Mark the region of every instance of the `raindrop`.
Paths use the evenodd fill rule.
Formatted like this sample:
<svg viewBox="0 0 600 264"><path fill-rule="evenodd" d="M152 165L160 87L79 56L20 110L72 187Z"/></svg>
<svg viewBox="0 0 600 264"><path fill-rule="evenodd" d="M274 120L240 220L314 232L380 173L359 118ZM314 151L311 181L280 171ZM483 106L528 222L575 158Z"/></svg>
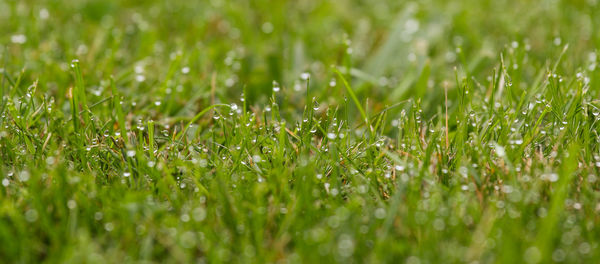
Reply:
<svg viewBox="0 0 600 264"><path fill-rule="evenodd" d="M553 41L553 44L557 46L561 45L562 41L560 37L556 37Z"/></svg>
<svg viewBox="0 0 600 264"><path fill-rule="evenodd" d="M42 8L39 12L39 15L40 19L44 20L49 18L49 13L47 9L46 8Z"/></svg>
<svg viewBox="0 0 600 264"><path fill-rule="evenodd" d="M375 217L378 219L383 219L385 217L386 213L385 209L383 208L379 208L375 210Z"/></svg>
<svg viewBox="0 0 600 264"><path fill-rule="evenodd" d="M329 83L330 88L331 87L335 87L337 83L336 84L336 79L334 78L332 78Z"/></svg>
<svg viewBox="0 0 600 264"><path fill-rule="evenodd" d="M302 80L308 80L310 78L310 74L307 72L303 72L305 73L302 73L300 77L301 77Z"/></svg>
<svg viewBox="0 0 600 264"><path fill-rule="evenodd" d="M190 68L186 66L187 67L183 67L181 70L182 74L188 74L190 72Z"/></svg>
<svg viewBox="0 0 600 264"><path fill-rule="evenodd" d="M75 209L77 205L75 201L73 200L69 200L67 203L67 207L72 210L73 209Z"/></svg>
<svg viewBox="0 0 600 264"><path fill-rule="evenodd" d="M11 38L11 42L17 44L24 44L26 42L27 38L25 35L21 34L16 34L18 35L12 35Z"/></svg>

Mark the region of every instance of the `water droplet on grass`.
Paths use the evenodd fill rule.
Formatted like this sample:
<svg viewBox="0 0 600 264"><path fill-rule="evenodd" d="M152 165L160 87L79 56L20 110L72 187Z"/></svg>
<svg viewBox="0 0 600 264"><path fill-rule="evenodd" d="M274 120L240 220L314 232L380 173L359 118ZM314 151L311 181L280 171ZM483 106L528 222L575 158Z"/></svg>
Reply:
<svg viewBox="0 0 600 264"><path fill-rule="evenodd" d="M45 20L49 18L49 13L47 9L46 8L42 8L39 12L39 17L41 20Z"/></svg>
<svg viewBox="0 0 600 264"><path fill-rule="evenodd" d="M377 219L381 219L385 218L386 212L384 208L378 208L376 209L374 214Z"/></svg>
<svg viewBox="0 0 600 264"><path fill-rule="evenodd" d="M555 39L554 37L553 44L557 46L561 45L562 41L560 37L556 37Z"/></svg>
<svg viewBox="0 0 600 264"><path fill-rule="evenodd" d="M337 85L336 80L335 78L332 78L329 83L330 88L331 87L335 87Z"/></svg>
<svg viewBox="0 0 600 264"><path fill-rule="evenodd" d="M27 171L23 171L21 172L20 172L18 176L19 180L23 182L27 182L30 178L30 173Z"/></svg>
<svg viewBox="0 0 600 264"><path fill-rule="evenodd" d="M38 218L38 214L36 210L34 209L28 209L25 214L25 218L27 222L35 222Z"/></svg>
<svg viewBox="0 0 600 264"><path fill-rule="evenodd" d="M11 35L11 42L17 44L24 44L26 42L27 38L25 35L21 34Z"/></svg>
<svg viewBox="0 0 600 264"><path fill-rule="evenodd" d="M307 72L303 72L305 73L302 73L300 77L301 77L302 80L308 80L310 78L310 74Z"/></svg>
<svg viewBox="0 0 600 264"><path fill-rule="evenodd" d="M77 205L75 201L73 200L69 200L67 203L67 207L72 210L76 208Z"/></svg>
<svg viewBox="0 0 600 264"><path fill-rule="evenodd" d="M329 133L328 132L327 137L332 140L336 138L337 135L334 133Z"/></svg>

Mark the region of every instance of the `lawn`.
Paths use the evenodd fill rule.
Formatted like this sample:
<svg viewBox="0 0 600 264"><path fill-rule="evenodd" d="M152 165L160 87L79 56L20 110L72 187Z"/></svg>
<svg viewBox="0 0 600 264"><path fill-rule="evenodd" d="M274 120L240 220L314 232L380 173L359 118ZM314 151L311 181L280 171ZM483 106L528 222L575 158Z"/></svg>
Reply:
<svg viewBox="0 0 600 264"><path fill-rule="evenodd" d="M569 263L596 263L600 257L600 5L597 0L459 0L396 1L392 0L212 0L208 1L153 0L0 0L0 263Z"/></svg>

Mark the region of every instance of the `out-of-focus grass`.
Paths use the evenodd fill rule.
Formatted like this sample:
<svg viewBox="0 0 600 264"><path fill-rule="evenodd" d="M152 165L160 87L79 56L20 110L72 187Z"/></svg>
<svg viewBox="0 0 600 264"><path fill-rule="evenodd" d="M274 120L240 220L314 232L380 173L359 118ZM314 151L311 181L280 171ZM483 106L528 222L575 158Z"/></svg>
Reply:
<svg viewBox="0 0 600 264"><path fill-rule="evenodd" d="M387 262L426 263L453 262L580 263L598 260L599 185L597 181L600 164L598 86L599 9L597 1L253 1L5 1L0 1L0 174L0 260L10 263L49 262L69 263L94 262Z"/></svg>

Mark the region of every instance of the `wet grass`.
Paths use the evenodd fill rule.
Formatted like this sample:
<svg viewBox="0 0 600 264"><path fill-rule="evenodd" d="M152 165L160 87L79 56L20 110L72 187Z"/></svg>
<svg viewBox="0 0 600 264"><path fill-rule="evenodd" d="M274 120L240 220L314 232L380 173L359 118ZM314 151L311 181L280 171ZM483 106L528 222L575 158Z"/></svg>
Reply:
<svg viewBox="0 0 600 264"><path fill-rule="evenodd" d="M398 1L162 1L0 1L0 174L0 262L15 263L197 262L290 263L370 262L407 263L581 263L599 260L600 164L600 71L597 66L600 22L596 1L464 1L449 3L440 0L405 4Z"/></svg>

